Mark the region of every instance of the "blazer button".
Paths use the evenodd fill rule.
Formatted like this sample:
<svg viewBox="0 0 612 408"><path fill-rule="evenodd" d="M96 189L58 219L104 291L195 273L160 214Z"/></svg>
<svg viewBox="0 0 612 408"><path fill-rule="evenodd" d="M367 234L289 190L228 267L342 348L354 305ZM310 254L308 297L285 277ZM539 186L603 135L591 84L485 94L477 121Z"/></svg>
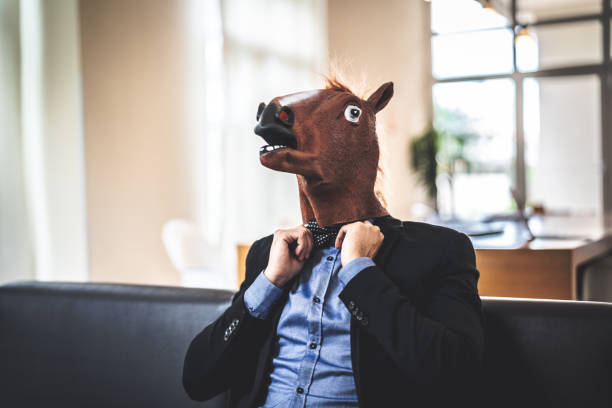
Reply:
<svg viewBox="0 0 612 408"><path fill-rule="evenodd" d="M353 302L352 300L348 302L348 306L349 310L351 310L355 309L355 305L356 306L354 302L354 300Z"/></svg>

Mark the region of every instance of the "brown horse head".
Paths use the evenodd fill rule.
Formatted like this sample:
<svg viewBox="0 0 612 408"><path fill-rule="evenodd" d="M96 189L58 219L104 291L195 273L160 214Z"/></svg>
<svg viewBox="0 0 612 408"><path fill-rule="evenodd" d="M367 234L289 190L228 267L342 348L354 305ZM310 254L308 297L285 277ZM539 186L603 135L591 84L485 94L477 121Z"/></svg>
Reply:
<svg viewBox="0 0 612 408"><path fill-rule="evenodd" d="M393 94L393 83L385 83L366 100L359 98L346 87L336 81L330 81L325 89L301 92L275 98L267 105L260 103L258 111L255 132L268 143L260 149L260 162L269 169L297 174L303 223L314 218L322 226L388 215L373 191L378 169L379 151L374 115L386 106Z"/></svg>

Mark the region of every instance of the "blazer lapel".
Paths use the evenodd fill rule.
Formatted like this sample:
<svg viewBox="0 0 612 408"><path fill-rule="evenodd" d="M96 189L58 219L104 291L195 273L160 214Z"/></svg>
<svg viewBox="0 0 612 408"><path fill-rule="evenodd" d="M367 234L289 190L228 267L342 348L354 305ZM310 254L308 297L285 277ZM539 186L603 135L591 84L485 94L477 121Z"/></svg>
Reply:
<svg viewBox="0 0 612 408"><path fill-rule="evenodd" d="M389 256L392 252L393 248L399 237L402 226L402 222L394 217L388 216L376 218L374 224L379 226L384 236L383 242L378 252L375 256L373 260L379 267L384 268Z"/></svg>

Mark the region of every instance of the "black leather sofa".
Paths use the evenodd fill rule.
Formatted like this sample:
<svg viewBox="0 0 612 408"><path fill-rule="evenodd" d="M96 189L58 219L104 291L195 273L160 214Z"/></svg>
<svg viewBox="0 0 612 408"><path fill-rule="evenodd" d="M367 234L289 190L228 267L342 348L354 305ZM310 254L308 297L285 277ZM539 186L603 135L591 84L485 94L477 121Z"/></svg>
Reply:
<svg viewBox="0 0 612 408"><path fill-rule="evenodd" d="M226 394L204 403L190 401L182 387L182 369L184 354L193 336L221 313L230 301L232 293L227 291L131 285L25 282L0 286L0 407L226 407ZM474 380L474 392L484 406L495 407L612 407L612 304L607 303L483 298L487 321L485 367L483 378ZM398 401L398 407L410 406L408 395L406 401Z"/></svg>

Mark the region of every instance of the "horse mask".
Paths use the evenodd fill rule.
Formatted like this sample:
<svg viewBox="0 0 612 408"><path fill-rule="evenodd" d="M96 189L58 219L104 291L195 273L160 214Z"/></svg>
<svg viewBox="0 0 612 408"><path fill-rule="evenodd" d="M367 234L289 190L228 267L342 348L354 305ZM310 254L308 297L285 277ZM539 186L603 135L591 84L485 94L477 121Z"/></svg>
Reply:
<svg viewBox="0 0 612 408"><path fill-rule="evenodd" d="M374 188L378 171L379 151L375 115L386 106L393 94L393 84L389 82L382 85L366 100L360 99L345 86L331 79L326 88L296 93L273 98L268 105L261 103L258 109L255 133L263 138L267 144L260 149L260 163L273 170L297 174L302 219L305 224L314 218L321 227L389 215L376 196Z"/></svg>

